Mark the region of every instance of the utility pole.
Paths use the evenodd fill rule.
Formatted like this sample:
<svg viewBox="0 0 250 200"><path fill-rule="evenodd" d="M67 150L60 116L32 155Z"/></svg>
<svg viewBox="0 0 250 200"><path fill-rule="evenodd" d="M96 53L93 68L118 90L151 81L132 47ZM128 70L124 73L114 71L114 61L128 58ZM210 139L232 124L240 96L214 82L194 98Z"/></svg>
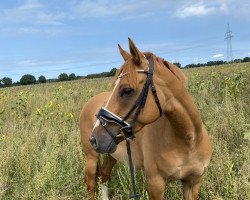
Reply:
<svg viewBox="0 0 250 200"><path fill-rule="evenodd" d="M228 62L233 60L232 45L231 38L233 37L232 32L230 29L229 23L228 22L227 30L225 34L225 39L227 43L227 60Z"/></svg>

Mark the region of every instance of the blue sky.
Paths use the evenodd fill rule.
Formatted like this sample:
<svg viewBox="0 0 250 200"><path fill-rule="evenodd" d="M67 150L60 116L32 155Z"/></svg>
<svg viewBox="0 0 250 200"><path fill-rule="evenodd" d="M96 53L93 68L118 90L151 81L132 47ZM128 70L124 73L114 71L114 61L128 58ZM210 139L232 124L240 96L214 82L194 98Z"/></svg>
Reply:
<svg viewBox="0 0 250 200"><path fill-rule="evenodd" d="M250 0L244 0L150 0L146 1L138 0L73 0L69 1L63 0L9 0L0 2L0 79L6 76L11 77L14 81L18 81L22 75L29 73L37 76L44 75L48 78L56 78L61 72L72 73L79 75L107 71L114 67L120 67L123 62L116 44L121 44L124 49L128 49L127 38L131 37L137 45L140 50L152 52L172 62L180 62L183 66L190 63L206 62L212 60L226 59L226 43L224 39L228 22L233 32L232 42L234 59L250 56Z"/></svg>

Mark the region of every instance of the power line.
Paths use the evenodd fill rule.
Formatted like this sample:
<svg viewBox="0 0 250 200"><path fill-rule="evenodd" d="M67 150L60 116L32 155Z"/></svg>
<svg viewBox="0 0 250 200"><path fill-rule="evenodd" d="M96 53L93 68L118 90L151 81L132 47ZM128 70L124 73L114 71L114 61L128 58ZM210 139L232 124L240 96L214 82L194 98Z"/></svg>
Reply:
<svg viewBox="0 0 250 200"><path fill-rule="evenodd" d="M116 60L117 61L104 62L96 63L92 63L85 65L83 65L75 67L65 67L56 69L46 70L36 71L35 73L39 74L37 73L55 72L62 72L64 70L80 69L84 69L86 67L96 67L105 65L109 64L113 64L120 63L120 61ZM10 73L9 75L15 76L18 75L23 75L23 73L21 72L19 73ZM72 64L71 62L70 64Z"/></svg>
<svg viewBox="0 0 250 200"><path fill-rule="evenodd" d="M121 63L121 61L119 60L114 60L116 61L102 62L96 63L92 63L85 65L83 65L75 67L64 67L56 69L46 70L36 71L36 73L56 72L59 72L65 70L82 69L83 69L86 67L97 67L105 65L112 65ZM197 45L184 47L179 49L171 50L155 50L154 52L155 54L166 55L166 54L169 55L180 52L184 52L185 51L194 49L199 48L206 47L208 46L203 44L199 44ZM23 73L21 72L19 73L10 73L9 75L15 76L18 75L23 75ZM73 64L76 62L73 62L69 64ZM219 38L217 37L219 36L215 37L213 38ZM77 63L79 63L78 61Z"/></svg>
<svg viewBox="0 0 250 200"><path fill-rule="evenodd" d="M114 61L105 62L93 63L87 64L75 67L65 67L57 69L45 70L37 71L34 73L38 73L55 72L65 70L79 69L83 69L86 67L99 67L105 65L111 65L117 64L122 62L118 60L116 60ZM196 45L190 46L179 48L181 49L169 50L155 50L154 53L162 55L164 54L170 55L176 53L194 49L198 48L207 47L207 44L198 44ZM196 43L200 41L207 40L214 40L222 36L212 36L214 37L209 37L198 40L193 41L190 43ZM23 75L23 73L21 72L19 73L10 73L11 76ZM232 30L231 32L229 28L228 30L230 31L228 33L231 38L230 37L230 42L232 37ZM76 62L73 62L69 64L72 64ZM232 50L232 45L230 45L231 47ZM227 38L228 37L224 38L227 39ZM232 60L232 55L231 58ZM228 25L229 27L229 24Z"/></svg>
<svg viewBox="0 0 250 200"><path fill-rule="evenodd" d="M232 45L231 38L232 40L233 34L232 36L232 31L230 29L229 22L228 25L227 30L225 34L225 39L227 42L227 61L231 61L233 60Z"/></svg>

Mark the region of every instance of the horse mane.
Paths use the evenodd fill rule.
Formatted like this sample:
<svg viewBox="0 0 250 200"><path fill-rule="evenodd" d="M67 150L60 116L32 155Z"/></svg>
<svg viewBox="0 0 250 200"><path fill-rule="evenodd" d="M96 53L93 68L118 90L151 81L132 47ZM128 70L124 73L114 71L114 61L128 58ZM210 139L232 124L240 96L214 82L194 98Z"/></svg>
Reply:
<svg viewBox="0 0 250 200"><path fill-rule="evenodd" d="M163 58L162 60L163 64L178 78L181 82L183 84L185 84L185 82L187 79L187 78L180 68L179 68L175 65L169 62L164 60Z"/></svg>
<svg viewBox="0 0 250 200"><path fill-rule="evenodd" d="M137 88L137 75L136 71L133 66L132 63L130 64L125 64L118 70L117 71L112 82L112 89L114 86L115 82L120 74L123 73L127 73L127 75L123 77L133 88ZM143 52L144 55L148 58L152 56L156 58L157 61L162 63L167 69L169 69L182 84L185 84L186 79L187 79L182 70L173 64L167 61L162 58L155 56L153 53L149 52ZM134 62L131 60L127 62Z"/></svg>
<svg viewBox="0 0 250 200"><path fill-rule="evenodd" d="M155 57L157 61L162 62L164 66L168 68L175 76L180 81L181 81L182 84L185 84L185 82L187 79L185 75L180 68L179 68L175 65L167 61L162 58L158 57L152 53L150 52L144 52L144 54L148 59L150 56L154 56Z"/></svg>

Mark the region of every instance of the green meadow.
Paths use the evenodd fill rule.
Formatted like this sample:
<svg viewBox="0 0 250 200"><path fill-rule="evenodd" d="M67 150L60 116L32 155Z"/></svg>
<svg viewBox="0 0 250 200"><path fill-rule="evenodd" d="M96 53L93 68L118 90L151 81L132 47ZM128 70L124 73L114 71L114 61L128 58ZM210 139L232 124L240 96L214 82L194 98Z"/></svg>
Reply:
<svg viewBox="0 0 250 200"><path fill-rule="evenodd" d="M0 199L4 200L41 199L87 199L87 194L84 182L84 168L85 162L80 139L79 126L79 115L84 104L92 97L101 92L111 90L111 78L101 78L99 79L83 79L75 81L4 88L0 89ZM220 66L200 68L183 69L188 79L186 84L201 114L209 133L213 147L213 156L208 170L205 175L200 192L200 199L205 200L213 199L218 200L245 200L250 199L250 69L250 63L235 63ZM110 199L116 200L121 199L128 199L131 190L129 173L127 165L118 164L113 171L109 187ZM169 183L166 192L166 198L175 200L182 199L182 190L181 185L178 181ZM142 171L136 171L137 186L143 199L147 199L145 178ZM101 199L100 187L96 189L97 199Z"/></svg>

